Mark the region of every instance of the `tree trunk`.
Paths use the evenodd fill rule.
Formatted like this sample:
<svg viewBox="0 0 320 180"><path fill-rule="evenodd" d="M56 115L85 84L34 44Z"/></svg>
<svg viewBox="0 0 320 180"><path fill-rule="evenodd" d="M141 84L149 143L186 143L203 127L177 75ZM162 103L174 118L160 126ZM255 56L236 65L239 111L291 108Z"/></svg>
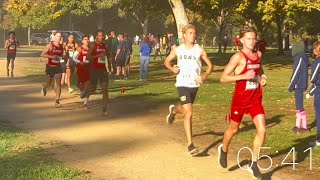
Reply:
<svg viewBox="0 0 320 180"><path fill-rule="evenodd" d="M221 54L222 52L222 47L223 41L222 43L223 37L223 32L221 27L219 28L218 41L218 53Z"/></svg>
<svg viewBox="0 0 320 180"><path fill-rule="evenodd" d="M148 34L148 28L149 20L146 16L146 18L143 23L141 23L142 28L143 32L143 34Z"/></svg>
<svg viewBox="0 0 320 180"><path fill-rule="evenodd" d="M285 34L285 38L284 41L285 39L284 43L285 41L284 50L289 51L289 45L290 47L289 42L290 44L289 40L290 42L289 37L289 33L290 33L288 25L287 27L286 25L284 30Z"/></svg>
<svg viewBox="0 0 320 180"><path fill-rule="evenodd" d="M184 6L182 2L182 0L168 0L173 12L176 23L177 30L178 34L179 42L181 43L185 42L184 41L182 33L182 30L183 26L187 25L189 23Z"/></svg>
<svg viewBox="0 0 320 180"><path fill-rule="evenodd" d="M277 32L278 48L278 55L283 55L284 53L283 48L282 29L281 27L282 23L280 15L276 15Z"/></svg>
<svg viewBox="0 0 320 180"><path fill-rule="evenodd" d="M104 20L103 19L103 12L104 11L100 10L98 12L98 19L97 23L98 29L103 29Z"/></svg>
<svg viewBox="0 0 320 180"><path fill-rule="evenodd" d="M31 39L31 27L29 25L28 30L28 45L31 46L31 41L30 43Z"/></svg>

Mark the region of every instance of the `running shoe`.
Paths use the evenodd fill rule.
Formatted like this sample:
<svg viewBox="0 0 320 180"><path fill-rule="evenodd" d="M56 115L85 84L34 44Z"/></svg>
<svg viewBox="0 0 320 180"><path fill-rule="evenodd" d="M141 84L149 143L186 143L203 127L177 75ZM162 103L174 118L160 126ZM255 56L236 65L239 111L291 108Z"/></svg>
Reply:
<svg viewBox="0 0 320 180"><path fill-rule="evenodd" d="M262 175L257 164L257 162L253 162L253 164L250 160L249 164L252 164L250 168L248 164L248 166L247 171L251 174L254 179L262 179Z"/></svg>
<svg viewBox="0 0 320 180"><path fill-rule="evenodd" d="M169 106L169 115L168 113L166 120L167 118L167 123L170 124L172 124L173 123L175 118L175 114L173 112L175 109L176 108L175 105L173 105L173 104Z"/></svg>
<svg viewBox="0 0 320 180"><path fill-rule="evenodd" d="M222 150L223 144L220 144L218 147L218 163L219 163L221 167L226 168L227 168L227 153Z"/></svg>
<svg viewBox="0 0 320 180"><path fill-rule="evenodd" d="M316 140L311 142L310 141L309 146L315 148L316 147L320 147L320 142Z"/></svg>
<svg viewBox="0 0 320 180"><path fill-rule="evenodd" d="M301 133L300 132L300 127L299 129L296 125L292 130L292 133L297 134Z"/></svg>
<svg viewBox="0 0 320 180"><path fill-rule="evenodd" d="M310 129L308 129L300 128L299 133L302 134L306 134L311 132Z"/></svg>
<svg viewBox="0 0 320 180"><path fill-rule="evenodd" d="M193 144L192 142L187 148L188 149L188 153L191 155L194 155L198 153L199 151Z"/></svg>
<svg viewBox="0 0 320 180"><path fill-rule="evenodd" d="M85 96L86 98L87 93L88 93L86 89L80 92L80 97L82 100Z"/></svg>
<svg viewBox="0 0 320 180"><path fill-rule="evenodd" d="M71 94L74 90L73 88L68 88L68 92Z"/></svg>
<svg viewBox="0 0 320 180"><path fill-rule="evenodd" d="M41 94L44 96L46 96L47 93L46 88L42 87L41 90Z"/></svg>
<svg viewBox="0 0 320 180"><path fill-rule="evenodd" d="M63 106L58 102L55 103L55 108L61 108Z"/></svg>
<svg viewBox="0 0 320 180"><path fill-rule="evenodd" d="M84 103L86 104L83 104L83 108L88 109L89 109L89 107L88 103Z"/></svg>

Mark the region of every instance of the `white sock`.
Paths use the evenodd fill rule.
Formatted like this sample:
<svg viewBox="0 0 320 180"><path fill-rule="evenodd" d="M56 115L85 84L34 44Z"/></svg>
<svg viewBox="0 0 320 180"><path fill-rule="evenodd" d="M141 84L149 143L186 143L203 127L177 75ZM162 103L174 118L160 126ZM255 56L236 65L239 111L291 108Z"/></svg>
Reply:
<svg viewBox="0 0 320 180"><path fill-rule="evenodd" d="M84 98L84 104L87 104L89 99L90 98Z"/></svg>

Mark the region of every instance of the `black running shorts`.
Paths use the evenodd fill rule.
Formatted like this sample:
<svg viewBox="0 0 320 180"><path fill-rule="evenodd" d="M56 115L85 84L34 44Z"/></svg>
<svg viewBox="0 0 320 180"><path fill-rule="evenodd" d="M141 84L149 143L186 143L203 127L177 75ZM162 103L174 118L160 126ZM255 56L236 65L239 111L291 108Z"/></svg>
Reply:
<svg viewBox="0 0 320 180"><path fill-rule="evenodd" d="M16 54L7 54L7 61L10 62L10 60L15 60L16 56Z"/></svg>
<svg viewBox="0 0 320 180"><path fill-rule="evenodd" d="M46 69L45 72L47 77L54 78L55 73L56 74L60 74L62 73L62 69L61 66L52 66L46 65Z"/></svg>
<svg viewBox="0 0 320 180"><path fill-rule="evenodd" d="M190 103L193 104L198 90L198 87L193 88L187 87L177 87L178 92L181 104L186 104Z"/></svg>
<svg viewBox="0 0 320 180"><path fill-rule="evenodd" d="M108 84L108 73L106 69L96 69L92 68L91 70L90 68L90 82L94 85L96 85L99 79L100 83L107 82Z"/></svg>

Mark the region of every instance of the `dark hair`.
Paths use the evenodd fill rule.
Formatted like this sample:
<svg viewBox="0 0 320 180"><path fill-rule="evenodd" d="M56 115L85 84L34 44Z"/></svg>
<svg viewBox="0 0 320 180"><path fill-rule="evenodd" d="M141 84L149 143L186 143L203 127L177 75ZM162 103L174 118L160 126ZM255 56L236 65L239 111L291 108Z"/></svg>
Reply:
<svg viewBox="0 0 320 180"><path fill-rule="evenodd" d="M72 34L72 36L76 36L72 33L71 32L68 36L69 38Z"/></svg>
<svg viewBox="0 0 320 180"><path fill-rule="evenodd" d="M104 31L102 29L98 29L96 32L96 34L100 33L101 31L104 35Z"/></svg>
<svg viewBox="0 0 320 180"><path fill-rule="evenodd" d="M89 38L91 37L87 34L86 34L82 37L82 41L85 37Z"/></svg>
<svg viewBox="0 0 320 180"><path fill-rule="evenodd" d="M130 36L126 33L124 33L124 37L128 38Z"/></svg>
<svg viewBox="0 0 320 180"><path fill-rule="evenodd" d="M9 37L11 34L15 35L15 32L11 31L9 33Z"/></svg>
<svg viewBox="0 0 320 180"><path fill-rule="evenodd" d="M149 38L145 37L144 37L142 41L142 43L146 43L149 44Z"/></svg>
<svg viewBox="0 0 320 180"><path fill-rule="evenodd" d="M257 33L255 29L253 27L245 26L240 32L240 38L244 37L245 34L249 32L251 32L255 33L256 36L257 34Z"/></svg>
<svg viewBox="0 0 320 180"><path fill-rule="evenodd" d="M124 37L124 33L119 33L118 37L119 36L122 35L120 36Z"/></svg>

